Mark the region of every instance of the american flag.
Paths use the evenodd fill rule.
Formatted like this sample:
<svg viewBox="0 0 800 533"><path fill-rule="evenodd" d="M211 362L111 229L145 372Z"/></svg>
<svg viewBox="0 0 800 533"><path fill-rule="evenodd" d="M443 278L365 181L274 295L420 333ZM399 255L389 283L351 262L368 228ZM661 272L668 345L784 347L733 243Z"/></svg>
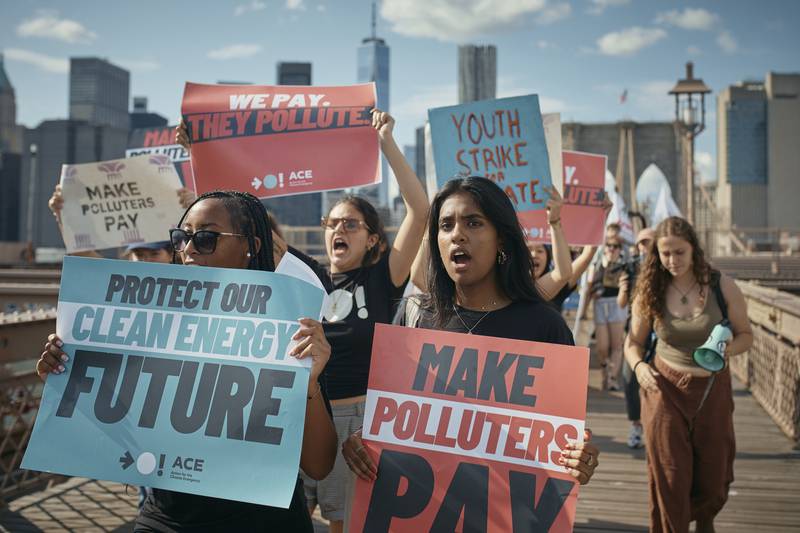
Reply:
<svg viewBox="0 0 800 533"><path fill-rule="evenodd" d="M620 96L620 104L624 104L627 100L628 93L627 89L624 89L624 90Z"/></svg>

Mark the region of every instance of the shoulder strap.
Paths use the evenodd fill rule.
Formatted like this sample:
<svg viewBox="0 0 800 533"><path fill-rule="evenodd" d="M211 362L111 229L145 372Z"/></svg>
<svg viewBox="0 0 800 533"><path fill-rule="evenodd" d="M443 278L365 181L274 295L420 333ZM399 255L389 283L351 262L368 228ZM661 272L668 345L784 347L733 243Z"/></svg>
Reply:
<svg viewBox="0 0 800 533"><path fill-rule="evenodd" d="M710 287L716 297L717 303L721 311L724 320L728 320L728 312L727 305L721 287L721 273L715 270L711 272L710 281Z"/></svg>
<svg viewBox="0 0 800 533"><path fill-rule="evenodd" d="M416 328L421 314L421 308L419 300L413 296L411 296L406 299L405 304L404 322L406 327Z"/></svg>

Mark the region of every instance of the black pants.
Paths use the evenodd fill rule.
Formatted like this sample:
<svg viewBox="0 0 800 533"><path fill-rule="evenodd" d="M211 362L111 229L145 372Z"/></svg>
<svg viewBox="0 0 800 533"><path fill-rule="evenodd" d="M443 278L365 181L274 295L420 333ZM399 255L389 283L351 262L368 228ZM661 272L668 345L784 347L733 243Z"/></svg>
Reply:
<svg viewBox="0 0 800 533"><path fill-rule="evenodd" d="M638 379L626 361L625 361L622 369L624 384L624 391L625 403L628 420L632 422L641 420L641 404L640 400Z"/></svg>

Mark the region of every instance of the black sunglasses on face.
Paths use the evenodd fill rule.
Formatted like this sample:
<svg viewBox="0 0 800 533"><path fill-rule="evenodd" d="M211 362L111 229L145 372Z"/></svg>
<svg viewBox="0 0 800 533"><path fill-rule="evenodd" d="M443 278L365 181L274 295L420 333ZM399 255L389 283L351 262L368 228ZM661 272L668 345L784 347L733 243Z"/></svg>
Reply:
<svg viewBox="0 0 800 533"><path fill-rule="evenodd" d="M175 251L180 252L184 251L189 242L192 242L197 252L202 255L211 254L215 251L219 236L230 236L245 237L246 235L235 233L230 233L207 230L200 230L192 233L179 228L170 229L170 241Z"/></svg>
<svg viewBox="0 0 800 533"><path fill-rule="evenodd" d="M350 233L357 231L362 227L369 229L364 221L353 218L343 218L323 217L321 221L322 226L335 230L341 222L342 224L343 232Z"/></svg>
<svg viewBox="0 0 800 533"><path fill-rule="evenodd" d="M610 249L621 249L621 245L616 243L607 243L605 246Z"/></svg>

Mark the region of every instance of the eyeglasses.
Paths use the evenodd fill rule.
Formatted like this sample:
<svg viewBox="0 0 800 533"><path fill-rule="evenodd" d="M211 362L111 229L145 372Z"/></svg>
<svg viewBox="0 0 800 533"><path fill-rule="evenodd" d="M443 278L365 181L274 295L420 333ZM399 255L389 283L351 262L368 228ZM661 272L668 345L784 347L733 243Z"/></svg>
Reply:
<svg viewBox="0 0 800 533"><path fill-rule="evenodd" d="M244 234L220 232L208 230L201 230L191 233L179 228L170 229L170 241L175 251L184 252L189 242L193 243L196 250L199 254L205 255L214 253L219 236L230 236L245 237Z"/></svg>
<svg viewBox="0 0 800 533"><path fill-rule="evenodd" d="M335 230L341 222L344 233L349 233L356 232L362 227L369 229L366 223L362 220L351 218L345 218L323 217L321 220L321 226Z"/></svg>
<svg viewBox="0 0 800 533"><path fill-rule="evenodd" d="M606 248L613 249L621 249L621 245L617 243L606 243L605 246Z"/></svg>

